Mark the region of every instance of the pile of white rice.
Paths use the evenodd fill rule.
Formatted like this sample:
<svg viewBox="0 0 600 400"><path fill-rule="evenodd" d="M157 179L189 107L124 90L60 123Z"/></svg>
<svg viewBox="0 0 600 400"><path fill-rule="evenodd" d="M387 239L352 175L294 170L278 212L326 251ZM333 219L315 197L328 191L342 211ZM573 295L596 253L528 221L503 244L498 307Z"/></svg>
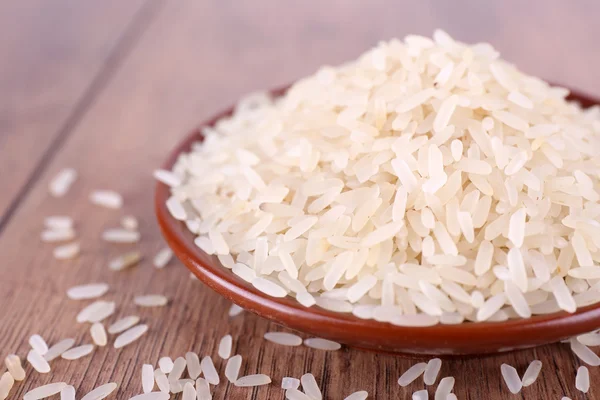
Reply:
<svg viewBox="0 0 600 400"><path fill-rule="evenodd" d="M203 130L204 141L180 156L171 173L159 170L155 176L172 187L172 196L166 203L174 217L183 221L197 236L195 243L206 253L218 255L222 265L265 293L279 297L290 295L307 307L316 304L327 309L406 326L472 321L497 321L565 310L569 312L600 300L600 216L599 191L600 120L598 107L585 110L565 99L569 92L522 73L502 59L489 44L464 45L443 32L435 31L433 40L417 35L382 43L354 61L338 67L322 67L317 73L294 84L284 96L274 99L259 93L240 102L232 115Z"/></svg>

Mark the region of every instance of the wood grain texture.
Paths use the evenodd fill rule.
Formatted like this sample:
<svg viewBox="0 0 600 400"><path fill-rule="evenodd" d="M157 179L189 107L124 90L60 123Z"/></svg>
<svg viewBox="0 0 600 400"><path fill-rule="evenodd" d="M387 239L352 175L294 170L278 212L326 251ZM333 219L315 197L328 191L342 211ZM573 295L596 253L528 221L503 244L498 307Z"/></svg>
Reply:
<svg viewBox="0 0 600 400"><path fill-rule="evenodd" d="M100 90L124 53L136 28L135 19L140 16L143 0L122 1L112 0L97 2L27 0L0 2L0 53L2 60L0 67L0 168L4 172L0 177L0 184L3 189L0 195L0 227L4 223L23 194L28 181L70 131L94 97L96 91Z"/></svg>
<svg viewBox="0 0 600 400"><path fill-rule="evenodd" d="M589 2L441 2L363 2L331 1L317 6L317 2L176 1L160 3L147 20L143 33L138 34L102 90L97 90L63 140L49 156L38 176L29 175L30 186L0 233L0 347L3 356L13 351L26 356L28 335L40 333L52 344L65 337L75 337L78 343L90 343L89 326L75 323L75 315L86 303L66 299L65 289L76 284L104 281L112 286L105 298L117 301L118 311L107 323L125 315L140 314L151 331L138 342L118 351L109 346L77 361L55 360L51 374L40 375L27 368L28 380L17 385L10 398L17 399L36 385L62 380L75 385L79 397L98 385L112 381L121 385L115 399L126 399L141 392L141 366L167 354L174 358L190 350L213 356L223 379L224 362L217 358L218 339L229 332L234 338L234 352L245 357L241 374L266 373L273 377L274 384L257 389L239 388L222 383L214 391L214 399L283 399L280 378L312 372L321 386L326 399L342 399L355 390L368 390L372 399L408 399L413 391L423 388L421 381L401 389L395 381L415 360L348 349L330 354L306 348L285 348L264 342L262 334L279 327L247 313L230 320L226 315L229 304L196 281L189 280L187 271L175 261L161 272L153 269L149 260L163 245L153 217L151 172L194 125L251 90L277 86L311 72L321 64L335 64L354 57L379 40L411 33L429 34L438 26L465 41L490 41L525 70L590 92L600 93L600 83L595 77L594 66L600 65L594 39L600 31L594 19L600 6ZM458 399L559 399L565 394L573 399L600 398L599 368L590 368L593 386L586 397L575 389L575 372L580 363L563 344L492 357L445 360L440 376L455 375ZM83 252L76 260L59 262L52 259L52 246L38 242L44 216L65 213L75 218ZM522 372L535 357L545 363L540 379L517 396L510 395L500 377L500 363L507 362ZM134 214L141 219L142 241L139 246L103 244L100 240L102 230L116 225L123 214ZM60 167L75 166L81 177L65 199L52 199L47 193L46 184ZM118 190L126 197L123 211L111 211L92 206L87 200L90 191L101 188ZM147 258L134 269L112 274L106 267L112 257L138 247ZM31 163L40 162L40 153L23 162L29 141L12 135L12 166L31 172ZM141 309L131 303L134 295L159 292L171 298L167 308ZM3 114L3 124L35 123L35 118L11 112ZM31 75L1 72L17 88L26 87ZM36 105L36 94L25 91L16 110ZM83 26L77 33L82 42L96 40ZM74 92L69 84L55 80L56 92ZM21 187L16 184L2 194L11 196ZM36 70L33 75L43 80L44 70ZM7 140L4 128L0 134L0 143ZM94 67L84 63L81 72Z"/></svg>

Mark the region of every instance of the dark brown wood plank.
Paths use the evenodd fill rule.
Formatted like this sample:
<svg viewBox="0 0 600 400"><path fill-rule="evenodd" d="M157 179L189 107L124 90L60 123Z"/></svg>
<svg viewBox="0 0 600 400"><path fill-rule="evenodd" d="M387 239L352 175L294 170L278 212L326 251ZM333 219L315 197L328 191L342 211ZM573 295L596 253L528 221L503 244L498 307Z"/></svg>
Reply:
<svg viewBox="0 0 600 400"><path fill-rule="evenodd" d="M283 399L280 378L313 372L327 399L341 399L355 390L367 390L373 399L404 399L424 385L420 382L401 389L395 381L404 370L418 360L347 349L330 354L305 348L282 348L263 341L264 332L281 328L247 313L230 320L226 315L229 303L189 277L187 271L176 262L160 272L153 269L149 260L163 244L153 217L151 170L161 163L169 150L196 124L250 90L278 86L310 72L323 63L333 64L352 58L378 40L413 33L431 34L435 27L443 27L463 41L490 41L527 71L599 94L600 88L591 66L599 64L592 40L600 31L594 20L599 4L552 1L532 5L513 2L416 2L401 4L379 1L356 3L337 1L318 7L309 3L215 2L169 2L106 89L101 93L16 210L2 234L0 274L0 349L26 355L28 335L40 333L53 343L65 337L75 337L79 343L89 343L88 326L75 323L75 315L87 303L65 300L64 291L72 285L97 281L110 282L111 292L105 297L118 302L118 313L108 321L136 312L152 329L138 342L118 351L109 346L77 361L55 360L51 374L39 376L28 367L28 380L16 386L15 399L36 385L63 380L77 386L79 397L99 384L115 381L121 385L115 398L124 399L141 392L140 376L142 363L156 363L160 356L168 355L174 358L192 350L217 359L217 342L226 332L234 336L234 352L244 356L243 373L268 373L275 383L258 389L237 388L223 383L215 389L214 399ZM490 357L445 360L440 376L456 376L455 392L460 399L559 399L565 394L573 399L600 398L599 368L590 368L593 386L587 397L575 390L574 379L579 362L564 344ZM57 262L51 258L52 246L37 243L44 215L64 213L74 216L84 252L75 261ZM517 396L510 395L500 378L500 364L507 361L523 373L528 363L537 358L545 363L540 380ZM115 225L126 212L140 217L143 240L139 246L106 245L99 240L101 229ZM58 201L47 196L46 183L63 166L76 166L81 177L67 197ZM126 206L120 212L100 209L87 203L89 191L99 188L115 189L124 194ZM115 274L107 270L108 259L137 246L147 256L144 262L130 270ZM167 309L138 309L131 303L134 294L162 293L172 299ZM219 360L217 366L221 372L225 363Z"/></svg>
<svg viewBox="0 0 600 400"><path fill-rule="evenodd" d="M0 54L3 60L0 65L0 168L5 172L0 177L0 184L3 189L0 195L0 226L7 218L39 162L52 153L53 146L58 147L57 139L66 136L93 97L93 92L103 85L113 66L121 55L132 32L127 30L143 5L143 0L87 2L29 0L25 1L5 1L0 4Z"/></svg>

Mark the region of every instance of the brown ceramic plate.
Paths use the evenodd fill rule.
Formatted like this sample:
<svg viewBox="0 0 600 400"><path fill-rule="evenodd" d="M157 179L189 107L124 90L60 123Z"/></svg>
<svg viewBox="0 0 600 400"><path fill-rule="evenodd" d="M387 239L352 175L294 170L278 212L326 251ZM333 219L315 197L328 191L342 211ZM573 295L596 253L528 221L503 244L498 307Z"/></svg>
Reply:
<svg viewBox="0 0 600 400"><path fill-rule="evenodd" d="M389 353L440 355L479 355L521 349L556 342L566 338L600 328L600 304L579 308L573 315L563 312L526 319L518 319L500 322L465 323L458 325L440 325L422 328L401 327L372 320L361 320L350 314L335 313L316 307L306 308L297 303L293 298L272 298L259 291L220 265L216 257L207 255L194 244L194 236L183 223L171 217L165 205L170 188L158 182L155 195L155 207L158 220L165 239L176 255L201 281L220 294L245 309L293 329L313 335L329 339L355 347ZM203 139L197 129L189 135L171 154L163 165L163 169L170 169L180 153L188 151L192 143ZM587 96L573 92L570 98L579 102L586 107L600 102ZM219 119L232 113L232 107L199 126L211 126ZM273 95L281 95L286 88L272 91Z"/></svg>

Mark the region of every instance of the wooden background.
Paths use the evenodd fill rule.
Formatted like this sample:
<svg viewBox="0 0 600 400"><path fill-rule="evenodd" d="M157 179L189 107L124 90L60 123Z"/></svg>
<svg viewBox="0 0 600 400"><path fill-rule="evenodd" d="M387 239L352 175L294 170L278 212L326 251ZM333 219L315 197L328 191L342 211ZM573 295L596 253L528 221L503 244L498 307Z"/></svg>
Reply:
<svg viewBox="0 0 600 400"><path fill-rule="evenodd" d="M273 385L252 390L222 384L214 391L214 399L283 399L280 378L313 372L327 399L342 399L355 390L367 390L373 399L408 399L413 391L423 388L421 381L403 389L396 384L397 377L415 361L353 350L326 353L305 348L287 348L266 344L262 333L280 328L248 313L231 320L225 315L230 304L194 280L178 262L159 272L148 261L163 244L153 215L151 171L195 124L228 105L248 91L278 86L314 71L319 65L352 59L379 40L414 33L430 35L439 26L463 42L489 41L526 71L588 92L600 94L598 39L600 3L588 1L367 1L97 0L0 0L0 356L13 352L26 356L28 336L39 332L51 343L72 336L80 343L90 342L88 327L75 322L75 314L86 304L66 299L65 289L76 284L105 281L112 285L108 298L118 301L118 317L138 312L152 330L137 343L118 351L109 346L77 361L55 360L51 374L40 375L27 368L28 380L17 385L9 398L16 399L35 386L62 380L75 385L79 397L96 386L112 381L121 385L115 399L124 399L141 392L140 373L143 362L156 363L160 355L179 356L190 350L215 357L219 337L230 332L234 338L234 351L244 357L242 373L267 373L275 379ZM600 371L590 367L593 387L586 397L575 389L575 372L580 363L563 344L482 359L445 360L440 376L455 375L458 399L560 399L565 394L576 400L600 398ZM116 226L124 213L134 214L141 220L142 242L139 246L147 259L132 270L114 274L107 270L107 260L133 247L102 244L98 237L105 227ZM52 246L39 241L44 216L63 213L75 217L83 252L75 261L59 262L52 259ZM521 374L535 357L544 361L541 379L518 395L509 394L499 375L502 361L516 366ZM81 177L63 200L49 197L46 184L62 167L75 167ZM89 191L102 188L123 192L126 204L122 212L100 209L88 204ZM133 295L160 292L172 299L168 308L138 310L132 304Z"/></svg>

